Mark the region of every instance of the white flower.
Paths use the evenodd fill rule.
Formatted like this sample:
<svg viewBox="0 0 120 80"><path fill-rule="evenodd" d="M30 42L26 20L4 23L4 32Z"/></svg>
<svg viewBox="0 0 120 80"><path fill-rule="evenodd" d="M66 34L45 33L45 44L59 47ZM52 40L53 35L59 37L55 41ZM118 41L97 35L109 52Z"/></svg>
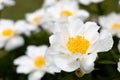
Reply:
<svg viewBox="0 0 120 80"><path fill-rule="evenodd" d="M89 5L91 3L98 3L103 1L105 0L79 0L80 3L85 5Z"/></svg>
<svg viewBox="0 0 120 80"><path fill-rule="evenodd" d="M45 24L42 25L42 27L46 30L47 30L52 33L54 32L56 26L54 26L54 23L57 22L61 22L65 23L68 22L68 17L75 17L79 18L84 21L89 17L89 13L87 11L79 9L78 4L74 3L74 1L71 5L71 2L60 2L56 4L56 5L46 8L47 18L44 20L46 20Z"/></svg>
<svg viewBox="0 0 120 80"><path fill-rule="evenodd" d="M69 18L69 20L67 24L61 26L60 24L59 28L60 26L60 30L57 32L53 33L53 34L50 38L50 47L47 52L46 56L46 60L50 61L52 65L53 64L54 64L59 68L65 71L70 72L75 70L79 68L80 68L83 73L83 74L90 73L94 68L94 62L97 56L97 52L101 52L110 50L113 44L113 41L112 36L109 31L104 30L100 33L98 33L99 26L97 26L97 24L93 22L86 22L85 24L79 19L73 18Z"/></svg>
<svg viewBox="0 0 120 80"><path fill-rule="evenodd" d="M22 46L24 44L24 40L23 39L20 35L16 34L16 29L14 25L14 22L10 20L1 19L0 22L0 48L3 48L4 46L5 50L11 50L18 47Z"/></svg>
<svg viewBox="0 0 120 80"><path fill-rule="evenodd" d="M0 9L1 11L4 7L5 6L11 6L15 5L15 1L13 0L0 0Z"/></svg>
<svg viewBox="0 0 120 80"><path fill-rule="evenodd" d="M57 3L57 4L46 9L46 13L48 13L49 17L50 15L51 20L56 21L65 21L63 20L67 21L63 18L72 16L80 18L82 20L87 20L85 19L89 17L89 13L87 11L79 9L79 8L78 4L74 3L71 4L71 2L61 2Z"/></svg>
<svg viewBox="0 0 120 80"><path fill-rule="evenodd" d="M34 25L38 25L36 26L43 24L45 20L44 16L46 16L45 10L44 9L40 9L38 10L34 11L36 12L31 13L27 13L26 16L26 20L30 23Z"/></svg>
<svg viewBox="0 0 120 80"><path fill-rule="evenodd" d="M110 15L104 16L99 17L99 23L102 27L107 29L110 30L113 35L118 35L116 36L120 37L120 14L112 13L108 14Z"/></svg>
<svg viewBox="0 0 120 80"><path fill-rule="evenodd" d="M26 55L20 57L14 60L14 64L18 66L17 69L17 73L20 73L29 74L28 79L31 80L39 80L43 77L46 72L53 73L51 71L47 69L46 64L46 62L44 58L45 52L46 54L47 46L46 45L38 46L39 47L32 45L30 46L28 46L26 53Z"/></svg>

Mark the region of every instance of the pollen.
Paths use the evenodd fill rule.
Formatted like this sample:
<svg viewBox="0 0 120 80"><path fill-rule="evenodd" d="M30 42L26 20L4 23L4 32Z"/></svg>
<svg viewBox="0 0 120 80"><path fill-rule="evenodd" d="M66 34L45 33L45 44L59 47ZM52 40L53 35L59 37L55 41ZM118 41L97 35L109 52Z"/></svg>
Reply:
<svg viewBox="0 0 120 80"><path fill-rule="evenodd" d="M116 23L112 25L112 28L115 29L120 29L120 23Z"/></svg>
<svg viewBox="0 0 120 80"><path fill-rule="evenodd" d="M90 45L90 42L87 40L82 36L78 36L74 37L70 37L68 40L67 44L66 44L68 49L72 54L77 53L85 54L88 49Z"/></svg>
<svg viewBox="0 0 120 80"><path fill-rule="evenodd" d="M34 59L34 63L35 67L40 67L45 65L45 61L43 56L40 56Z"/></svg>
<svg viewBox="0 0 120 80"><path fill-rule="evenodd" d="M37 16L33 18L33 23L38 23L40 19L40 18L41 17Z"/></svg>
<svg viewBox="0 0 120 80"><path fill-rule="evenodd" d="M73 15L73 13L67 10L64 10L60 12L60 15L71 16Z"/></svg>
<svg viewBox="0 0 120 80"><path fill-rule="evenodd" d="M4 31L3 29L2 35L5 37L9 37L13 35L14 33L15 32L11 29L5 29Z"/></svg>

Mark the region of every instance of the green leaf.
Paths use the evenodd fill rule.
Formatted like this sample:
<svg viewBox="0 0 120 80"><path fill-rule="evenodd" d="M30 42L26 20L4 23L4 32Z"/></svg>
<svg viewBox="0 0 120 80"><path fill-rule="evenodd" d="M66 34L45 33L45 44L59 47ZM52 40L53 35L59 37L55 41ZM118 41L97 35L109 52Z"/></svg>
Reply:
<svg viewBox="0 0 120 80"><path fill-rule="evenodd" d="M117 64L113 61L107 60L101 60L97 62L100 64Z"/></svg>

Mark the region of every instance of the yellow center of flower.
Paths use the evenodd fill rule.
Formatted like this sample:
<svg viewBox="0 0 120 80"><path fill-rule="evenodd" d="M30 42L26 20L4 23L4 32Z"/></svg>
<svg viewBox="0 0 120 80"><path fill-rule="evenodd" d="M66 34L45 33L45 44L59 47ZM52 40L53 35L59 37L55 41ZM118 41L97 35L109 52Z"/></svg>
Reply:
<svg viewBox="0 0 120 80"><path fill-rule="evenodd" d="M60 12L60 15L71 16L73 15L73 13L67 10L64 10Z"/></svg>
<svg viewBox="0 0 120 80"><path fill-rule="evenodd" d="M40 19L40 18L41 17L37 16L33 18L33 23L38 23Z"/></svg>
<svg viewBox="0 0 120 80"><path fill-rule="evenodd" d="M112 25L112 28L115 29L120 29L120 23L116 23Z"/></svg>
<svg viewBox="0 0 120 80"><path fill-rule="evenodd" d="M72 52L72 54L77 53L85 54L90 45L90 42L87 40L82 36L76 36L75 38L71 37L69 38L67 43L67 47L70 52Z"/></svg>
<svg viewBox="0 0 120 80"><path fill-rule="evenodd" d="M43 56L40 56L34 59L34 64L36 67L40 67L45 65L45 61Z"/></svg>
<svg viewBox="0 0 120 80"><path fill-rule="evenodd" d="M8 37L13 35L14 31L11 29L7 29L3 30L2 34L4 37Z"/></svg>

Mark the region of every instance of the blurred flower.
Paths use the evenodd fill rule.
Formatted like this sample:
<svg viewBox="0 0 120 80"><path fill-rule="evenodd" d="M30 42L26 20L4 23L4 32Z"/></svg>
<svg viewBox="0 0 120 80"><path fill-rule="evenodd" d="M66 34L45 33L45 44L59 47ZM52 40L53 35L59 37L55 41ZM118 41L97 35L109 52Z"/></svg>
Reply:
<svg viewBox="0 0 120 80"><path fill-rule="evenodd" d="M91 3L98 3L103 1L105 0L79 0L80 3L85 5L89 5Z"/></svg>
<svg viewBox="0 0 120 80"><path fill-rule="evenodd" d="M20 35L16 34L16 29L14 25L14 22L12 20L8 20L2 19L0 21L0 48L6 47L5 48L5 50L11 50L18 47L22 46L24 44L24 40L23 39Z"/></svg>
<svg viewBox="0 0 120 80"><path fill-rule="evenodd" d="M68 17L72 16L77 17L84 21L85 20L89 17L89 13L87 11L79 9L79 6L75 3L70 4L72 3L70 2L61 2L57 3L57 4L46 9L46 13L48 13L49 17L50 15L51 20L56 21L64 21L66 20L63 18Z"/></svg>
<svg viewBox="0 0 120 80"><path fill-rule="evenodd" d="M13 0L0 0L0 9L1 11L4 7L5 6L11 6L15 5L15 1Z"/></svg>
<svg viewBox="0 0 120 80"><path fill-rule="evenodd" d="M46 72L52 73L54 72L51 72L51 71L47 69L46 64L46 62L44 58L45 52L46 54L47 46L46 45L38 46L39 47L35 46L31 45L32 46L28 46L26 53L26 55L20 57L14 60L14 64L18 66L17 69L17 73L22 73L27 74L31 73L30 74L28 77L29 80L39 80L43 77Z"/></svg>
<svg viewBox="0 0 120 80"><path fill-rule="evenodd" d="M54 5L60 2L64 2L62 3L67 2L71 2L71 4L75 2L77 2L77 0L44 0L43 8L44 7L49 7Z"/></svg>
<svg viewBox="0 0 120 80"><path fill-rule="evenodd" d="M34 11L36 12L31 13L27 13L26 16L26 20L30 23L37 26L44 23L45 19L44 17L46 16L45 10L44 9L40 9L38 10Z"/></svg>
<svg viewBox="0 0 120 80"><path fill-rule="evenodd" d="M50 32L52 32L53 33L55 29L54 27L57 27L53 25L55 24L53 23L59 22L63 22L64 23L68 22L68 17L75 17L79 18L84 21L89 17L89 13L87 11L79 9L79 8L78 4L74 3L74 1L71 5L71 2L60 2L56 4L56 5L46 8L46 12L48 16L47 15L46 22L46 23L41 26Z"/></svg>
<svg viewBox="0 0 120 80"><path fill-rule="evenodd" d="M73 18L69 18L68 23L62 24L58 27L60 28L58 32L53 33L53 34L50 38L50 47L47 52L46 56L47 60L51 61L51 64L53 64L53 63L59 68L65 71L70 72L80 68L83 74L89 73L94 70L94 61L95 61L97 56L97 52L101 52L110 50L113 44L113 41L112 36L108 31L104 30L100 33L98 33L99 26L97 26L97 24L93 22L86 22L85 24L79 19Z"/></svg>
<svg viewBox="0 0 120 80"><path fill-rule="evenodd" d="M104 16L99 17L99 23L103 28L108 29L110 30L113 35L118 35L116 36L120 37L120 14L112 13L108 14L110 15Z"/></svg>

